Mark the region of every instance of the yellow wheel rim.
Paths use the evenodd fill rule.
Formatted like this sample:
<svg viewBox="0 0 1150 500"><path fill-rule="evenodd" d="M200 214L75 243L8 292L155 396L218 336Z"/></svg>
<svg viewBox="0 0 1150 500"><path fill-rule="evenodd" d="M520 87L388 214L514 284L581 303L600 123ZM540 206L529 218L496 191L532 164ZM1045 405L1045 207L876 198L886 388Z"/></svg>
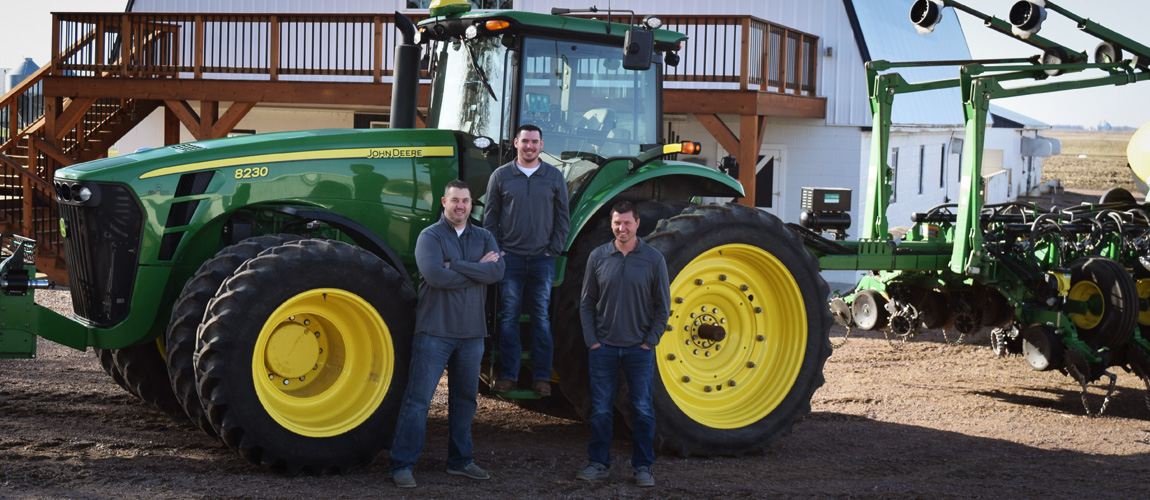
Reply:
<svg viewBox="0 0 1150 500"><path fill-rule="evenodd" d="M1093 282L1085 281L1080 281L1071 287L1068 297L1071 300L1085 303L1087 307L1085 312L1078 314L1071 314L1071 320L1078 328L1089 329L1095 328L1101 321L1103 311L1097 309L1092 303L1101 299L1102 294L1099 288Z"/></svg>
<svg viewBox="0 0 1150 500"><path fill-rule="evenodd" d="M803 297L792 275L777 258L758 248L739 243L714 248L696 257L679 274L671 285L671 310L668 329L656 350L661 381L678 408L695 421L712 428L729 429L744 427L760 420L777 407L789 392L798 376L804 357L808 332ZM725 338L714 341L714 325L725 329Z"/></svg>
<svg viewBox="0 0 1150 500"><path fill-rule="evenodd" d="M371 305L355 294L339 289L314 289L292 297L275 310L261 329L252 358L252 374L256 393L263 407L276 422L298 434L311 437L328 437L342 434L358 426L371 416L383 401L390 383L395 357L388 326Z"/></svg>
<svg viewBox="0 0 1150 500"><path fill-rule="evenodd" d="M1136 285L1140 302L1140 309L1138 317L1138 323L1141 325L1150 325L1150 279L1145 278L1137 280Z"/></svg>

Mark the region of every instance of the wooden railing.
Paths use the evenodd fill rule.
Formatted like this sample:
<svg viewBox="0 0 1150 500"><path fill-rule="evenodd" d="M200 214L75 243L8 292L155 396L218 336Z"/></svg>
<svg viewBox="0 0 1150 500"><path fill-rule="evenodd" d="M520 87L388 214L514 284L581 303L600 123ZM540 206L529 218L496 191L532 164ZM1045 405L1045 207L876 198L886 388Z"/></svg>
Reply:
<svg viewBox="0 0 1150 500"><path fill-rule="evenodd" d="M665 68L667 80L679 82L706 82L736 84L738 89L817 96L818 37L751 16L701 16L663 16L664 28L683 33L689 37L679 54L682 59L678 66Z"/></svg>
<svg viewBox="0 0 1150 500"><path fill-rule="evenodd" d="M378 82L393 73L393 51L399 35L394 24L394 15L343 14L266 14L64 13L55 15L54 66L63 74L90 76L101 72L113 77L173 77L201 79L347 79ZM684 33L690 38L682 46L679 66L666 68L666 80L678 87L727 88L816 96L818 37L751 16L693 16L661 16L666 28ZM426 15L409 14L416 22Z"/></svg>

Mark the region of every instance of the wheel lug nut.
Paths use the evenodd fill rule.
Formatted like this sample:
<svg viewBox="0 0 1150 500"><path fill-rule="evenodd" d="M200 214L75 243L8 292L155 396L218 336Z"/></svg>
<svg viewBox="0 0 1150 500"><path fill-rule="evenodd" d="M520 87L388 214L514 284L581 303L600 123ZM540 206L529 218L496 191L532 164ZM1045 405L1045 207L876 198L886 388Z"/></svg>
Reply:
<svg viewBox="0 0 1150 500"><path fill-rule="evenodd" d="M303 323L306 326L310 325L310 321L309 319L305 319Z"/></svg>
<svg viewBox="0 0 1150 500"><path fill-rule="evenodd" d="M732 380L730 380L729 379L728 384L730 387L734 387L737 385L736 381Z"/></svg>
<svg viewBox="0 0 1150 500"><path fill-rule="evenodd" d="M691 318L695 318L696 317L696 313L692 312L690 315Z"/></svg>
<svg viewBox="0 0 1150 500"><path fill-rule="evenodd" d="M305 381L305 376L300 376L298 380L302 382Z"/></svg>
<svg viewBox="0 0 1150 500"><path fill-rule="evenodd" d="M698 338L699 338L697 334L693 334L692 336L691 334L691 339L694 340L698 340Z"/></svg>
<svg viewBox="0 0 1150 500"><path fill-rule="evenodd" d="M689 376L683 376L682 378L682 382L687 383L689 383L691 380Z"/></svg>
<svg viewBox="0 0 1150 500"><path fill-rule="evenodd" d="M695 355L698 355L699 351L698 349L693 349L692 353Z"/></svg>
<svg viewBox="0 0 1150 500"><path fill-rule="evenodd" d="M704 391L708 393L713 391L711 386L707 385L708 386L704 386Z"/></svg>
<svg viewBox="0 0 1150 500"><path fill-rule="evenodd" d="M727 280L727 276L725 274L721 274L719 277L720 281L725 281Z"/></svg>
<svg viewBox="0 0 1150 500"><path fill-rule="evenodd" d="M720 321L720 323L726 323L726 319L725 318L721 318Z"/></svg>
<svg viewBox="0 0 1150 500"><path fill-rule="evenodd" d="M275 377L274 374L270 374L269 372L268 376L269 380L274 380Z"/></svg>
<svg viewBox="0 0 1150 500"><path fill-rule="evenodd" d="M317 364L313 366L313 371L316 370L318 370L318 364Z"/></svg>
<svg viewBox="0 0 1150 500"><path fill-rule="evenodd" d="M321 334L319 331L316 331L315 333L315 337L318 338L320 338Z"/></svg>
<svg viewBox="0 0 1150 500"><path fill-rule="evenodd" d="M718 312L717 308L712 308L712 314L718 314Z"/></svg>
<svg viewBox="0 0 1150 500"><path fill-rule="evenodd" d="M290 380L288 379L284 379L283 381L283 385L285 385L285 386L290 384Z"/></svg>
<svg viewBox="0 0 1150 500"><path fill-rule="evenodd" d="M719 344L715 344L714 346L716 351L721 350L721 345Z"/></svg>
<svg viewBox="0 0 1150 500"><path fill-rule="evenodd" d="M666 331L672 331L673 329L672 325L668 324L666 326Z"/></svg>
<svg viewBox="0 0 1150 500"><path fill-rule="evenodd" d="M700 286L704 284L704 281L701 279L696 279L695 282L696 285Z"/></svg>
<svg viewBox="0 0 1150 500"><path fill-rule="evenodd" d="M681 297L676 297L675 299L675 303L680 304L684 303L684 299Z"/></svg>
<svg viewBox="0 0 1150 500"><path fill-rule="evenodd" d="M709 357L710 355L710 351L708 350L709 351L705 351L704 354L705 357Z"/></svg>
<svg viewBox="0 0 1150 500"><path fill-rule="evenodd" d="M749 368L755 368L756 366L756 364L754 362L750 361L748 361L746 365L748 369Z"/></svg>
<svg viewBox="0 0 1150 500"><path fill-rule="evenodd" d="M762 308L760 307L755 307L754 311L757 315L758 314L762 312Z"/></svg>
<svg viewBox="0 0 1150 500"><path fill-rule="evenodd" d="M693 322L694 326L700 326L701 322L697 320Z"/></svg>
<svg viewBox="0 0 1150 500"><path fill-rule="evenodd" d="M749 286L745 284L744 284L740 286L741 291L745 291L744 292L749 290Z"/></svg>
<svg viewBox="0 0 1150 500"><path fill-rule="evenodd" d="M685 331L690 331L690 325L685 325L684 328Z"/></svg>
<svg viewBox="0 0 1150 500"><path fill-rule="evenodd" d="M757 341L761 341L760 342L765 340L765 336L762 335L758 335L756 338Z"/></svg>
<svg viewBox="0 0 1150 500"><path fill-rule="evenodd" d="M707 307L706 306L702 306L701 309L701 311L705 313L707 311Z"/></svg>
<svg viewBox="0 0 1150 500"><path fill-rule="evenodd" d="M668 354L667 359L672 361L676 359L676 358L675 354Z"/></svg>

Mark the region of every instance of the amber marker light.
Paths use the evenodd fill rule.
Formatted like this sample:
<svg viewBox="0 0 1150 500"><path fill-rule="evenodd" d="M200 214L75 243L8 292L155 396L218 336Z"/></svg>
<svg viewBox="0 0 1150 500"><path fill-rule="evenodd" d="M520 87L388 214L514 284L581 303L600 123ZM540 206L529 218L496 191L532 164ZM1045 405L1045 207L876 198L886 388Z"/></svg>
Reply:
<svg viewBox="0 0 1150 500"><path fill-rule="evenodd" d="M691 155L698 154L701 149L701 145L697 142L685 141L681 143L681 145L683 154L687 154Z"/></svg>
<svg viewBox="0 0 1150 500"><path fill-rule="evenodd" d="M490 31L495 31L507 28L510 26L510 22L503 20L488 20L485 24L486 29Z"/></svg>

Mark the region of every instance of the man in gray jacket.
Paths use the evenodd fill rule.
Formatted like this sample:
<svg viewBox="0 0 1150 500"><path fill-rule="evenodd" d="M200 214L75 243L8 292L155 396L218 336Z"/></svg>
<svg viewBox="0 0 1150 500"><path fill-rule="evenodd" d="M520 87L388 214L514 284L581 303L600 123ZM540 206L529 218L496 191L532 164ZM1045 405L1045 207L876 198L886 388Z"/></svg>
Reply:
<svg viewBox="0 0 1150 500"><path fill-rule="evenodd" d="M487 230L468 223L472 205L468 185L462 181L454 180L447 184L442 202L444 210L439 222L423 230L418 237L415 250L416 261L422 280L420 285L408 385L402 401L391 449L390 475L399 488L412 488L416 486L412 470L422 450L430 402L445 368L449 378L449 454L446 467L447 473L479 480L488 479L491 475L474 463L472 456L471 422L476 411L480 366L484 349L483 341L487 334L484 314L487 285L498 282L504 274L504 264L494 237Z"/></svg>
<svg viewBox="0 0 1150 500"><path fill-rule="evenodd" d="M549 318L549 304L556 259L564 247L569 231L568 195L566 183L561 171L539 159L543 144L541 130L533 125L522 125L516 132L514 143L517 150L517 158L495 170L490 178L486 197L483 226L497 238L506 264L506 271L499 288L501 317L498 338L500 370L493 392L507 392L514 389L520 371L521 347L519 318L524 309L530 316L532 390L542 396L550 396L553 347Z"/></svg>
<svg viewBox="0 0 1150 500"><path fill-rule="evenodd" d="M655 486L653 475L655 418L652 399L655 364L654 350L666 328L670 305L668 273L663 255L636 235L639 224L635 204L622 200L611 209L611 226L615 239L593 250L588 257L580 306L580 318L585 342L589 349L588 357L590 381L591 413L588 419L592 432L588 449L589 461L587 466L576 474L577 479L590 481L608 478L610 466L609 452L612 434L613 412L620 370L626 377L631 403L633 407L632 428L633 452L631 460L637 485L643 487Z"/></svg>

